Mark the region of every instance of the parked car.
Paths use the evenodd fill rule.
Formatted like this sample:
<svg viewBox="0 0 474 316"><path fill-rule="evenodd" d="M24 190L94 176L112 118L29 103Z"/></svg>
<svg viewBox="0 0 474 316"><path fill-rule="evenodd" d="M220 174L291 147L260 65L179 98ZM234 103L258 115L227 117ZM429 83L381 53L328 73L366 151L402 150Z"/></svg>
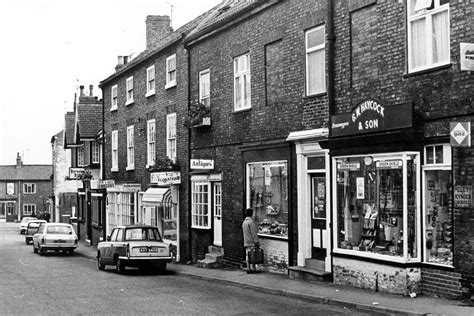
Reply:
<svg viewBox="0 0 474 316"><path fill-rule="evenodd" d="M72 225L64 223L41 223L36 234L33 235L33 252L35 253L39 252L40 255L44 255L48 250L60 251L64 251L72 255L77 245L78 238L76 234Z"/></svg>
<svg viewBox="0 0 474 316"><path fill-rule="evenodd" d="M33 220L37 220L37 218L35 217L31 217L27 216L22 218L20 224L20 234L24 234L26 230L28 223Z"/></svg>
<svg viewBox="0 0 474 316"><path fill-rule="evenodd" d="M171 245L163 241L161 236L157 227L146 225L131 225L129 226L118 226L113 229L111 235L107 236L107 240L99 243L97 249L97 262L99 270L104 270L106 265L114 265L118 273L124 273L126 266L152 269L161 273L166 270L167 263L171 262Z"/></svg>
<svg viewBox="0 0 474 316"><path fill-rule="evenodd" d="M41 223L46 223L46 221L44 220L33 220L28 223L25 233L25 243L28 245L33 239L33 235L38 232L38 229Z"/></svg>

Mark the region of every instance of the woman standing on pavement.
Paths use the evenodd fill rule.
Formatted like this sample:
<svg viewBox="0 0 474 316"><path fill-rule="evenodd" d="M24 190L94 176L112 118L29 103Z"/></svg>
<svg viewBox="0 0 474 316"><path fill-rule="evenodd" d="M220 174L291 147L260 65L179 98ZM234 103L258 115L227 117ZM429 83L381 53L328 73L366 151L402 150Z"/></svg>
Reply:
<svg viewBox="0 0 474 316"><path fill-rule="evenodd" d="M258 230L256 225L252 217L253 215L253 208L247 208L245 212L245 218L242 224L243 236L245 250L246 254L247 272L248 274L257 272L257 264L249 264L249 251L254 248L260 246L258 236Z"/></svg>

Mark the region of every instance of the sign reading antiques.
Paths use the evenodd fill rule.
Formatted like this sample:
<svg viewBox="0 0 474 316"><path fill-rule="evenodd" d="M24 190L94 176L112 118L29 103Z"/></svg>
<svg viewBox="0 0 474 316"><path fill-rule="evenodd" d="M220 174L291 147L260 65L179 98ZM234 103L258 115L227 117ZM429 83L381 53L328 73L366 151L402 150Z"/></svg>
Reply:
<svg viewBox="0 0 474 316"><path fill-rule="evenodd" d="M85 170L84 168L75 168L71 167L70 169L69 167L69 179L74 180L81 179L82 175L84 174Z"/></svg>
<svg viewBox="0 0 474 316"><path fill-rule="evenodd" d="M450 125L450 142L452 146L459 147L470 147L471 145L471 127L470 122L451 122Z"/></svg>
<svg viewBox="0 0 474 316"><path fill-rule="evenodd" d="M331 136L345 136L373 132L377 132L412 127L412 104L410 103L388 106L388 107L381 104L376 100L368 99L355 106L351 113L347 113L338 115L333 115L331 118Z"/></svg>
<svg viewBox="0 0 474 316"><path fill-rule="evenodd" d="M90 181L90 185L91 189L103 189L110 188L115 186L115 181L113 180L94 180L94 179Z"/></svg>
<svg viewBox="0 0 474 316"><path fill-rule="evenodd" d="M470 186L455 186L454 189L454 207L459 208L471 208L472 206L472 187Z"/></svg>
<svg viewBox="0 0 474 316"><path fill-rule="evenodd" d="M210 170L214 169L214 160L200 159L191 159L190 161L190 165L191 169L199 169Z"/></svg>
<svg viewBox="0 0 474 316"><path fill-rule="evenodd" d="M181 179L180 172L178 171L174 171L170 172L155 172L150 174L150 183L159 185L164 186L170 185L179 184L181 183Z"/></svg>

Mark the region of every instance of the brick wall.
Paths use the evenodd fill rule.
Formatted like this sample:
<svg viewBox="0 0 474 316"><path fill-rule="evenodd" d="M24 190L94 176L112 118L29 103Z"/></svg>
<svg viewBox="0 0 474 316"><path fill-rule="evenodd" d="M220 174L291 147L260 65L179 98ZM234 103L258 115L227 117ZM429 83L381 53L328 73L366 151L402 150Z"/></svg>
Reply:
<svg viewBox="0 0 474 316"><path fill-rule="evenodd" d="M461 297L462 293L462 278L460 273L447 271L442 270L433 268L429 268L423 267L421 274L423 282L422 283L422 292L426 294L455 299Z"/></svg>

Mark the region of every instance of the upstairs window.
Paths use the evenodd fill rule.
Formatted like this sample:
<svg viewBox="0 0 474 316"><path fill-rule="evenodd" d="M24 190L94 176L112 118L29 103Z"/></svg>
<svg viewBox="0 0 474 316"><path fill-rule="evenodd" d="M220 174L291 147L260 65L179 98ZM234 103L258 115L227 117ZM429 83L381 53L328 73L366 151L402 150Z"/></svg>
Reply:
<svg viewBox="0 0 474 316"><path fill-rule="evenodd" d="M36 211L36 205L34 204L24 204L23 207L23 215L31 215L35 213Z"/></svg>
<svg viewBox="0 0 474 316"><path fill-rule="evenodd" d="M199 75L199 102L207 107L210 107L210 71L211 70L207 69L205 70L200 72Z"/></svg>
<svg viewBox="0 0 474 316"><path fill-rule="evenodd" d="M147 163L148 165L152 165L154 161L156 156L155 141L155 119L150 119L152 120L147 121Z"/></svg>
<svg viewBox="0 0 474 316"><path fill-rule="evenodd" d="M111 111L119 109L118 108L118 104L117 89L118 89L117 85L113 85L111 89Z"/></svg>
<svg viewBox="0 0 474 316"><path fill-rule="evenodd" d="M251 92L250 65L250 57L249 52L245 54L234 58L234 111L238 111L247 109L251 108Z"/></svg>
<svg viewBox="0 0 474 316"><path fill-rule="evenodd" d="M99 143L97 142L92 142L92 154L91 152L92 158L92 162L93 164L97 164L100 163L100 150Z"/></svg>
<svg viewBox="0 0 474 316"><path fill-rule="evenodd" d="M450 63L450 23L449 0L408 0L408 8L407 12L408 16L408 68L409 72L414 72L448 64Z"/></svg>
<svg viewBox="0 0 474 316"><path fill-rule="evenodd" d="M33 183L26 183L24 184L24 188L23 192L26 194L35 194L36 192L36 185Z"/></svg>
<svg viewBox="0 0 474 316"><path fill-rule="evenodd" d="M81 145L81 146L77 148L77 162L78 166L84 166L85 164L84 149L84 145Z"/></svg>
<svg viewBox="0 0 474 316"><path fill-rule="evenodd" d="M155 67L153 64L152 66L148 67L146 72L147 80L147 84L146 97L155 94Z"/></svg>
<svg viewBox="0 0 474 316"><path fill-rule="evenodd" d="M176 54L169 56L166 60L166 84L165 89L175 86L176 86Z"/></svg>
<svg viewBox="0 0 474 316"><path fill-rule="evenodd" d="M126 105L128 105L134 102L134 85L133 76L130 77L126 79L126 89L127 91L126 96Z"/></svg>
<svg viewBox="0 0 474 316"><path fill-rule="evenodd" d="M118 130L113 130L111 135L112 163L112 167L111 171L117 171L119 170L118 163Z"/></svg>
<svg viewBox="0 0 474 316"><path fill-rule="evenodd" d="M306 59L306 95L312 95L326 92L326 73L325 50L325 26L321 26L308 30L305 35Z"/></svg>
<svg viewBox="0 0 474 316"><path fill-rule="evenodd" d="M127 165L126 170L133 170L134 168L134 126L132 125L127 127Z"/></svg>
<svg viewBox="0 0 474 316"><path fill-rule="evenodd" d="M170 159L174 162L176 162L177 153L176 124L176 113L172 113L167 115L167 149L167 157Z"/></svg>

